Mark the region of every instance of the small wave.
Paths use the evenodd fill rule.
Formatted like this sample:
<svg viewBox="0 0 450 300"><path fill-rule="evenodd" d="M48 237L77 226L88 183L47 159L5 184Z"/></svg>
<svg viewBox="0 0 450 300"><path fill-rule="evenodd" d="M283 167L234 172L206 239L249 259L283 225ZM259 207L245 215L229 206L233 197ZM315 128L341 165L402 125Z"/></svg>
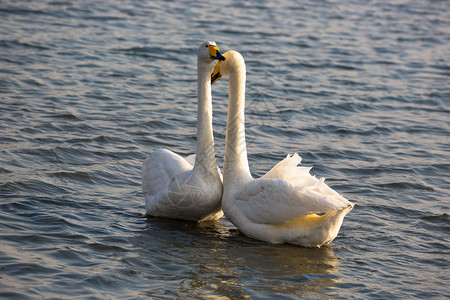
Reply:
<svg viewBox="0 0 450 300"><path fill-rule="evenodd" d="M174 49L168 49L157 47L152 47L146 46L148 47L142 46L144 47L135 47L120 49L121 48L112 49L111 51L118 53L122 53L126 55L143 57L144 58L150 58L159 59L166 58L167 60L167 54L174 53ZM179 54L179 51L175 51L176 54Z"/></svg>
<svg viewBox="0 0 450 300"><path fill-rule="evenodd" d="M375 184L375 186L392 189L409 189L420 190L433 191L435 190L431 187L424 184L419 183L405 182L390 182L392 183Z"/></svg>
<svg viewBox="0 0 450 300"><path fill-rule="evenodd" d="M444 214L437 215L433 215L425 216L421 217L421 219L434 223L443 223L449 225L450 225L450 216L446 213L442 213Z"/></svg>

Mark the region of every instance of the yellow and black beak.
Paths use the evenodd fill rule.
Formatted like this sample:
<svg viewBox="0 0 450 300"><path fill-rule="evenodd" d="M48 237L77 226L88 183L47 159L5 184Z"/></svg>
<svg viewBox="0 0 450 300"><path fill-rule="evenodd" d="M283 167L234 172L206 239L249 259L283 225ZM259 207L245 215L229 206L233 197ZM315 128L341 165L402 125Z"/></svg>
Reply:
<svg viewBox="0 0 450 300"><path fill-rule="evenodd" d="M220 74L220 65L221 61L220 61L218 62L217 62L211 75L211 82L212 84L217 81L222 77L222 74ZM224 59L225 61L225 58Z"/></svg>
<svg viewBox="0 0 450 300"><path fill-rule="evenodd" d="M224 61L225 59L225 58L219 51L218 47L214 45L209 45L208 47L211 59L216 59L220 61Z"/></svg>

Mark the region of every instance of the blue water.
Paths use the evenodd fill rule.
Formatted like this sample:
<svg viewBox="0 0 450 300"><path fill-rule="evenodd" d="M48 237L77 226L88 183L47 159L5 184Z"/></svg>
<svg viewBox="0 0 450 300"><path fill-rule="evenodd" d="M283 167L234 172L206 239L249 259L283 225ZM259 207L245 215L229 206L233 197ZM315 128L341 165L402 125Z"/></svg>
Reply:
<svg viewBox="0 0 450 300"><path fill-rule="evenodd" d="M449 298L450 168L450 5L448 1L395 0L391 1L218 1L214 2L170 1L18 1L2 0L0 10L0 299L62 299L222 298L236 299L249 298L378 299ZM223 53L231 48L242 53L247 63L246 123L250 168L259 177L289 153L298 152L316 176L326 178L329 185L357 205L345 219L339 235L331 244L317 250L287 245L271 245L245 237L225 219L199 224L145 217L140 172L143 159L156 148L166 148L185 156L194 153L196 138L196 55L200 43L214 39ZM213 86L214 130L218 163L222 165L227 103L227 80L220 81Z"/></svg>

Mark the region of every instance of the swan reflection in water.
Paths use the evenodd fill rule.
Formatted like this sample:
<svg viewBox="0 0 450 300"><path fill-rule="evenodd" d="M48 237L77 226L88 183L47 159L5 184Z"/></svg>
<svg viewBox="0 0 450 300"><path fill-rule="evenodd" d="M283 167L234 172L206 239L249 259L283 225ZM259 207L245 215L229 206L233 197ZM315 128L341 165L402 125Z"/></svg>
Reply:
<svg viewBox="0 0 450 300"><path fill-rule="evenodd" d="M306 248L286 244L282 245L274 245L248 238L242 234L225 218L215 221L198 223L148 217L146 229L137 235L135 242L142 250L139 257L147 263L139 271L146 279L148 288L141 292L144 295L204 297L221 295L235 298L268 296L278 294L289 296L331 296L335 294L334 287L340 281L338 265L339 260L334 254L332 247L327 246L320 248Z"/></svg>

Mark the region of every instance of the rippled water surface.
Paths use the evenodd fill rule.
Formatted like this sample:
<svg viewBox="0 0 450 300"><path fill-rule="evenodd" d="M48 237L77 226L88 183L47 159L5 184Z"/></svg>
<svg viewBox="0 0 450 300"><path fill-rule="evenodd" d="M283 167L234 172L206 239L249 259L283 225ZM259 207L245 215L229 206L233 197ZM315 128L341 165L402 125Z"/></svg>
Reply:
<svg viewBox="0 0 450 300"><path fill-rule="evenodd" d="M448 1L395 0L391 1L203 1L5 1L0 1L0 229L0 297L9 299L44 298L132 299L137 298L327 298L336 299L449 298L450 119L450 5ZM337 239L330 245L317 249L263 243L243 236L227 220L198 224L144 217L144 201L141 189L140 166L147 155L161 146L186 156L194 152L196 140L196 56L198 45L207 40L215 40L222 51L233 49L242 52L247 64L247 98L246 113L249 162L255 177L263 174L288 153L299 152L305 165L313 165L312 174L327 178L328 184L358 205L346 218ZM218 163L222 165L227 103L227 80L213 85L214 125Z"/></svg>

